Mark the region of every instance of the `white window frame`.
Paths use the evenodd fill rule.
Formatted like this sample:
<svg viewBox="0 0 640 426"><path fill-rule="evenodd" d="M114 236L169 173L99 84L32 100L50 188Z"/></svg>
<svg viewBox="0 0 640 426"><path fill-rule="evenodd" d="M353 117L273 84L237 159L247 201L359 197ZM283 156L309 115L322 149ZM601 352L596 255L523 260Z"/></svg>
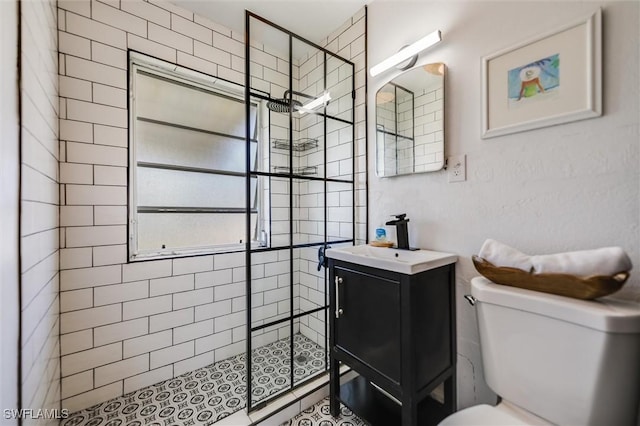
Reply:
<svg viewBox="0 0 640 426"><path fill-rule="evenodd" d="M136 128L136 87L137 71L142 68L145 73L152 74L226 96L231 96L245 103L244 86L208 75L145 55L129 50L129 168L128 197L128 258L130 262L193 256L198 255L224 253L242 251L246 249L246 243L217 244L213 245L179 249L171 248L156 250L138 250L138 243L137 160L136 151L137 145L135 140ZM262 223L263 225L264 204L260 188L260 178L256 190L257 218L255 234L251 243L252 248L257 248L264 245L264 241L255 240L263 235ZM260 119L263 111L266 107L262 101L254 101L257 108L257 129L258 133L257 154L257 162L261 157Z"/></svg>

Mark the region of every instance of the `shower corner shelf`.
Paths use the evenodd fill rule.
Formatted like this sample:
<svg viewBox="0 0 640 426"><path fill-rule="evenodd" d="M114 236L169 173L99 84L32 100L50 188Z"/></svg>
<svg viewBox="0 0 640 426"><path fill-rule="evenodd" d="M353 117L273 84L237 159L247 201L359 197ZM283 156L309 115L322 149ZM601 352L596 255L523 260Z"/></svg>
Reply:
<svg viewBox="0 0 640 426"><path fill-rule="evenodd" d="M305 167L294 167L292 174L297 175L312 175L317 174L317 166L307 166ZM286 166L273 166L274 173L286 173L286 174L290 173L290 168Z"/></svg>
<svg viewBox="0 0 640 426"><path fill-rule="evenodd" d="M304 151L319 147L318 146L318 140L311 138L303 138L296 140L295 139L291 145L288 139L281 139L276 138L272 139L273 149L284 149L289 150L290 146L293 151Z"/></svg>

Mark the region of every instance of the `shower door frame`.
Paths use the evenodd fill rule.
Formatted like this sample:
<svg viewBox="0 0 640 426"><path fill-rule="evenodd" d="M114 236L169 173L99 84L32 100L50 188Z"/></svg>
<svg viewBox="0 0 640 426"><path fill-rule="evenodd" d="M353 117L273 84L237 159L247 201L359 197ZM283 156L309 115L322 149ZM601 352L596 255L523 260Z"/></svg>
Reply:
<svg viewBox="0 0 640 426"><path fill-rule="evenodd" d="M280 397L329 371L329 348L328 344L329 322L328 316L329 298L327 287L328 272L324 268L324 306L294 315L294 249L314 247L327 249L327 244L356 243L356 204L355 177L356 173L355 148L356 143L355 118L355 64L348 60L252 12L245 10L245 77L246 141L247 145L246 156L246 225L247 237L245 254L246 282L246 345L247 411L251 412L263 408L268 402ZM293 161L293 111L289 110L289 173L252 171L249 145L252 138L250 122L250 103L252 99L267 101L275 100L270 96L266 96L258 90L251 88L250 60L251 56L250 28L251 19L255 19L287 35L289 42L289 102L291 102L293 86L293 39L298 40L324 53L323 66L324 91L327 89L327 56L334 57L351 66L351 90L352 104L350 121L327 115L326 103L322 113L315 113L323 118L324 157L323 162L324 173L322 177L314 177L294 174ZM290 279L289 290L290 312L288 317L254 327L252 327L251 254L289 249L289 269ZM289 189L289 245L255 249L251 243L252 226L251 221L251 179L260 176L270 178L274 177L288 179ZM289 321L290 349L290 383L288 387L265 398L254 405L252 401L252 365L251 361L252 343L252 332ZM293 183L296 179L303 181L323 181L324 235L323 242L294 244L293 239L294 232L293 225ZM324 311L324 325L325 329L324 344L324 369L301 380L296 384L294 376L294 320L320 311ZM352 230L351 238L347 239L327 241L327 186L328 182L347 184L351 185ZM328 118L351 126L351 180L327 178L327 152L326 139ZM267 146L271 146L270 139Z"/></svg>

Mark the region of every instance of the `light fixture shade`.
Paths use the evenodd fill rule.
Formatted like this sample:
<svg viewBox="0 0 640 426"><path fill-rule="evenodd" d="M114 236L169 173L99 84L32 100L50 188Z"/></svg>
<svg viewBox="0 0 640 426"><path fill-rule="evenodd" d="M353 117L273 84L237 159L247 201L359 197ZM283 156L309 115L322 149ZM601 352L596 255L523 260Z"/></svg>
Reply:
<svg viewBox="0 0 640 426"><path fill-rule="evenodd" d="M370 72L371 76L375 76L419 53L425 49L441 41L441 34L440 30L436 30L393 55L376 65L370 68Z"/></svg>

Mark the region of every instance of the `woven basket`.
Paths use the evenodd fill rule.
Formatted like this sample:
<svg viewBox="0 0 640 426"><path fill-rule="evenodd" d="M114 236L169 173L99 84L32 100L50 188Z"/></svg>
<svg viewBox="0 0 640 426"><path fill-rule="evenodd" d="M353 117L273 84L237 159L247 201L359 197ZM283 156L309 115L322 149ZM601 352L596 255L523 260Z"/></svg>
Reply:
<svg viewBox="0 0 640 426"><path fill-rule="evenodd" d="M510 286L585 300L596 299L616 292L623 286L629 277L629 272L620 272L612 276L600 276L580 277L572 275L557 273L550 273L532 274L516 268L504 267L497 267L480 257L473 255L472 259L477 271L482 275L495 283Z"/></svg>

